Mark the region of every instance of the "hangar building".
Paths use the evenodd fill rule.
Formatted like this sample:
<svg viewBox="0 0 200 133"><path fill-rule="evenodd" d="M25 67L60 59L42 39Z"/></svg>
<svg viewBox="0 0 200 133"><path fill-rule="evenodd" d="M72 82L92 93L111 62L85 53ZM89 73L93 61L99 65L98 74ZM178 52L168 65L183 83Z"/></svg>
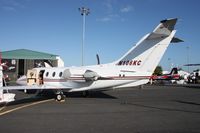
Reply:
<svg viewBox="0 0 200 133"><path fill-rule="evenodd" d="M19 77L23 75L26 75L28 69L31 69L35 67L39 67L44 65L44 62L49 62L53 67L57 67L57 66L61 67L64 66L64 63L62 59L57 55L41 52L29 50L27 49L16 49L18 50L5 51L1 52L2 56L2 62L4 70L4 74L7 74L12 80L16 80Z"/></svg>

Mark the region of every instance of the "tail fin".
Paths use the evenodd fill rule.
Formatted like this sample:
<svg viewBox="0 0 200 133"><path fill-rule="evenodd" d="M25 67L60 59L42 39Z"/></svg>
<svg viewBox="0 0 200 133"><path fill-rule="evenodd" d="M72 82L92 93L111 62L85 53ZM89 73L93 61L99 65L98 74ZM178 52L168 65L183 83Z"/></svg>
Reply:
<svg viewBox="0 0 200 133"><path fill-rule="evenodd" d="M116 65L125 66L132 66L132 68L137 70L144 71L152 73L160 61L163 55L170 43L172 41L176 31L175 32L174 27L177 21L177 18L174 19L162 20L158 26L150 33L146 35L133 47L123 56L117 61L115 63Z"/></svg>

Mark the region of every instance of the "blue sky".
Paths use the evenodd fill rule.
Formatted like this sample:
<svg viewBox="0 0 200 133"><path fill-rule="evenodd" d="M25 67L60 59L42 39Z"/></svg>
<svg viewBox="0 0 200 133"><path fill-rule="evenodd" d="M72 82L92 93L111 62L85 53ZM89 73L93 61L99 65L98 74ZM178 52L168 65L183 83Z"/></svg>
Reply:
<svg viewBox="0 0 200 133"><path fill-rule="evenodd" d="M184 40L185 42L173 45L169 47L161 61L160 65L166 70L170 69L170 64L174 64L174 66L179 66L186 69L183 65L188 63L188 56L189 58L189 63L200 63L199 59L200 55L199 49L200 49L199 39L200 27L200 14L199 16L200 8L200 0L118 0L0 0L0 48L2 51L18 49L24 48L44 52L60 55L65 60L65 66L81 66L81 56L82 30L82 17L77 8L84 6L90 8L91 13L86 18L85 54L85 65L96 64L96 55L98 52L102 63L107 63L115 60L119 58L133 46L138 40L157 26L160 20L168 18L179 18L176 28L178 30L176 36Z"/></svg>

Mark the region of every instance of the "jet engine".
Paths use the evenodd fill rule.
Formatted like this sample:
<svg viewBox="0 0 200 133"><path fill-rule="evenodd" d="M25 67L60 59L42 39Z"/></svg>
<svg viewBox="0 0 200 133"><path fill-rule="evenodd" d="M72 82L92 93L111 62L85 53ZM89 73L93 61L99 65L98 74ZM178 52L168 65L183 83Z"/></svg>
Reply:
<svg viewBox="0 0 200 133"><path fill-rule="evenodd" d="M101 76L99 75L95 72L91 70L87 70L81 69L79 70L75 69L77 70L70 69L66 69L65 71L64 69L63 77L67 79L72 78L84 78L86 82L87 81L94 81L99 80L97 79Z"/></svg>

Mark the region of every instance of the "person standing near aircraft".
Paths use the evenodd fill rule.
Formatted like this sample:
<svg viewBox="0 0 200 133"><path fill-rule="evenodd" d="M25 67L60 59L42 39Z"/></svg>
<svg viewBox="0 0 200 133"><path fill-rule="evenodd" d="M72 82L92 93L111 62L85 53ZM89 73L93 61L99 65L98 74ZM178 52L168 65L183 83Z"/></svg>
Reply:
<svg viewBox="0 0 200 133"><path fill-rule="evenodd" d="M8 93L4 93L4 90L2 89L0 89L0 103L5 102L10 102L16 100L14 99L15 95L16 94L10 93L6 92ZM3 77L4 79L3 74L3 69L1 61L2 57L1 59L1 51L0 53L0 88L4 87L3 86Z"/></svg>

